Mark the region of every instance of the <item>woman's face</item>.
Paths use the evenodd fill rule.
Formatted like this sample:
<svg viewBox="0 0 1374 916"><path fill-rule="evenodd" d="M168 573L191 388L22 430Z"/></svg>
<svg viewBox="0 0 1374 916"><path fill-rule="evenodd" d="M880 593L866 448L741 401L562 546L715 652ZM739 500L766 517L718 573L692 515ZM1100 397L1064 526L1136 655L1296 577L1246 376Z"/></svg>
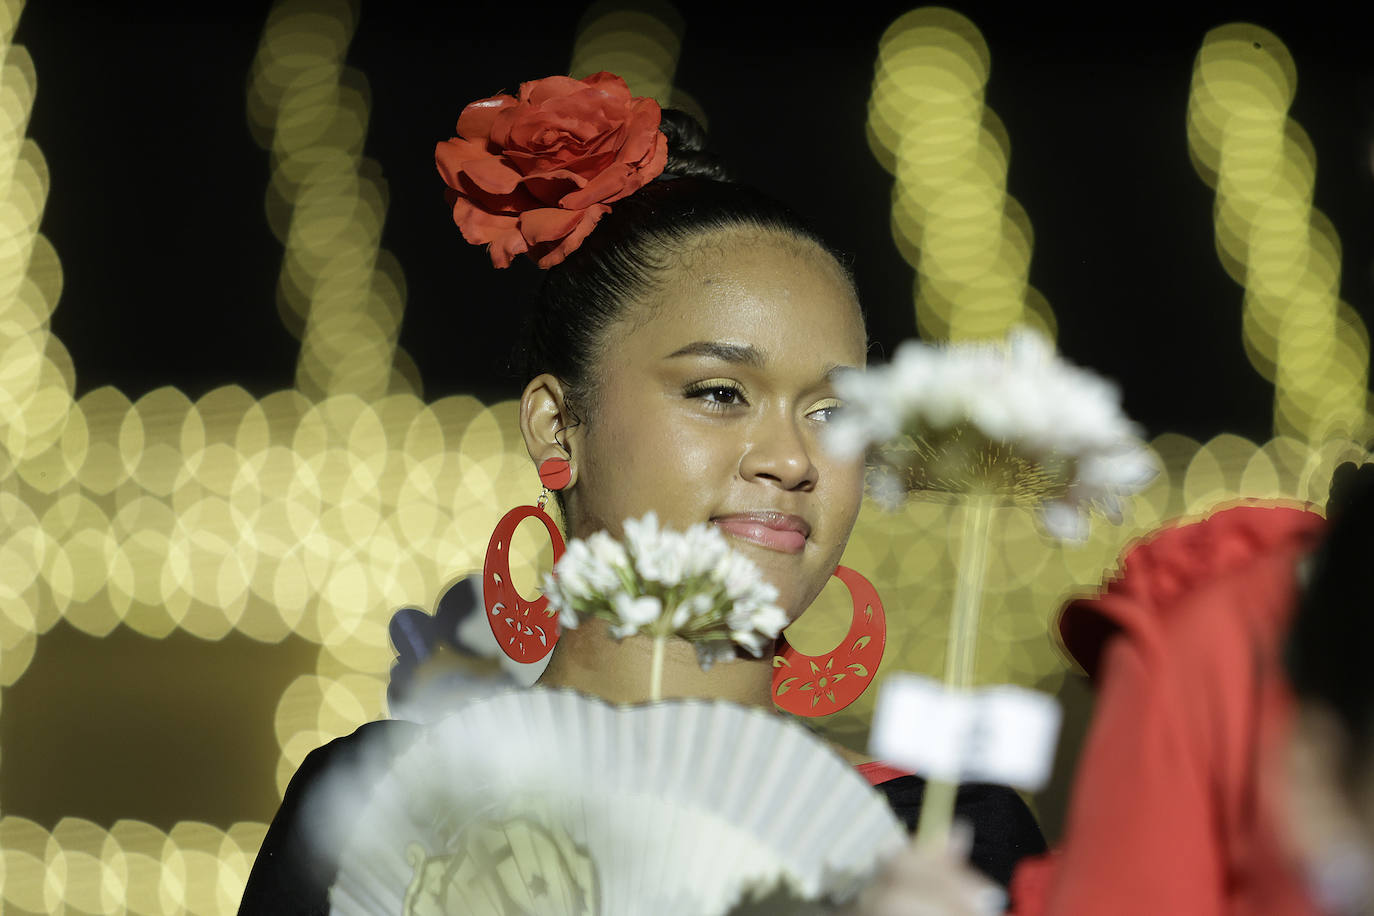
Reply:
<svg viewBox="0 0 1374 916"><path fill-rule="evenodd" d="M586 422L566 432L577 476L565 495L570 531L580 537L603 528L619 535L622 521L655 510L664 526L681 529L698 522L714 523L779 588L781 605L794 618L814 600L838 562L857 515L863 488L863 460L839 460L822 448L822 430L841 408L831 386L836 371L865 365L866 337L857 302L833 258L811 243L759 232L738 231L711 235L672 268L654 301L634 306L609 332L590 395L582 406Z"/></svg>

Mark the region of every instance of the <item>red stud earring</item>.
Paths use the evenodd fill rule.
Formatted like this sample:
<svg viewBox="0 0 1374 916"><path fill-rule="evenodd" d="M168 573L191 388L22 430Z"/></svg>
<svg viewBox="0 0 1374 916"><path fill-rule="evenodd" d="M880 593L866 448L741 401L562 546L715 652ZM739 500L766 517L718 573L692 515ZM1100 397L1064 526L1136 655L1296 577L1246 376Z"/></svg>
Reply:
<svg viewBox="0 0 1374 916"><path fill-rule="evenodd" d="M511 539L520 522L531 517L539 519L548 531L552 544L555 564L561 557L565 548L564 540L552 518L543 509L550 490L562 490L571 480L570 462L566 458L556 457L542 461L539 467L539 475L544 488L536 506L518 506L506 513L498 523L489 541L483 568L483 598L489 623L502 651L516 662L532 663L543 659L552 649L559 632L556 612L548 610L548 599L544 596L529 602L519 594L510 579L509 547Z"/></svg>
<svg viewBox="0 0 1374 916"><path fill-rule="evenodd" d="M544 460L540 465L538 471L541 482L546 489L552 491L562 490L568 485L571 479L571 469L569 460L562 457L555 457ZM546 495L540 497L546 499Z"/></svg>
<svg viewBox="0 0 1374 916"><path fill-rule="evenodd" d="M854 702L871 683L884 653L886 635L885 612L876 590L868 580L855 571L843 566L837 566L834 573L850 592L854 614L848 633L835 649L821 656L808 656L791 647L781 636L774 656L773 699L776 706L795 715L810 717L826 715L844 708Z"/></svg>

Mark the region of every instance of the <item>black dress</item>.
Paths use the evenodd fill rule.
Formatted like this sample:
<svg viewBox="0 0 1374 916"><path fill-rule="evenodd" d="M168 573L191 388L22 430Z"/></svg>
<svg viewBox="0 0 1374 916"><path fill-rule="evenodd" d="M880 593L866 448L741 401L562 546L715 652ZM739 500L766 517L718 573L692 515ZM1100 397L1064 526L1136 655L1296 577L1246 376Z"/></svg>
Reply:
<svg viewBox="0 0 1374 916"><path fill-rule="evenodd" d="M420 726L400 720L384 720L366 724L350 735L311 751L294 775L251 870L239 911L240 915L277 914L284 916L312 916L329 913L329 891L335 880L341 851L351 825L366 807L367 797L344 799L326 790L330 773L349 771L369 758L395 757L420 734ZM956 802L956 816L972 824L975 832L970 860L975 867L1006 887L1017 860L1046 851L1045 842L1030 811L1014 790L994 785L967 785L960 788ZM914 829L924 790L924 779L906 775L877 785L908 829ZM328 836L322 841L319 830L310 829L326 794L330 795Z"/></svg>

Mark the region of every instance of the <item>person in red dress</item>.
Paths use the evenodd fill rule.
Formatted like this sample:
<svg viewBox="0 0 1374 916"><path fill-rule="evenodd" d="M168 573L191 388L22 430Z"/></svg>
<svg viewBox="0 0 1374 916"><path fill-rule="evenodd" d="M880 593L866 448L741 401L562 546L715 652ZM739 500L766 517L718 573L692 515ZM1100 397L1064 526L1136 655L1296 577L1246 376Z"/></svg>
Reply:
<svg viewBox="0 0 1374 916"><path fill-rule="evenodd" d="M1280 803L1281 761L1293 705L1280 662L1281 648L1298 596L1300 565L1321 539L1325 523L1317 513L1283 505L1246 503L1219 510L1203 521L1162 529L1124 553L1120 574L1097 596L1069 603L1060 618L1060 632L1067 650L1099 690L1094 719L1080 759L1063 840L1051 854L1022 862L1012 882L1012 901L1017 916L1131 915L1316 914L1300 868L1285 841Z"/></svg>

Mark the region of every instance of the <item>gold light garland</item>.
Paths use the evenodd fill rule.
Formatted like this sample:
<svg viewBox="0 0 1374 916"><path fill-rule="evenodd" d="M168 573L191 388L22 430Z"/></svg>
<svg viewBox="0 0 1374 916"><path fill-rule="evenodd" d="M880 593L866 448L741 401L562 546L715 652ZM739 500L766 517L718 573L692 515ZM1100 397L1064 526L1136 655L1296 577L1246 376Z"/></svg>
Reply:
<svg viewBox="0 0 1374 916"><path fill-rule="evenodd" d="M1300 125L1286 115L1297 86L1296 67L1285 45L1269 31L1249 23L1234 23L1208 31L1195 61L1188 110L1189 153L1200 175L1216 190L1215 223L1217 251L1225 268L1245 289L1242 335L1253 366L1275 384L1274 431L1316 444L1335 436L1366 437L1370 430L1368 411L1369 335L1360 317L1339 298L1340 243L1328 219L1311 205L1316 169L1316 154Z"/></svg>
<svg viewBox="0 0 1374 916"><path fill-rule="evenodd" d="M1010 144L1005 128L983 99L991 58L981 33L969 19L944 7L922 7L897 18L881 37L867 124L868 141L876 158L894 177L891 229L901 254L919 272L915 291L917 326L925 340L1001 337L1015 324L1031 324L1054 338L1055 320L1047 301L1027 281L1033 235L1027 214L1005 190Z"/></svg>
<svg viewBox="0 0 1374 916"><path fill-rule="evenodd" d="M1009 142L982 98L991 60L980 33L965 17L948 9L925 6L894 20L881 39L867 126L870 149L894 178L892 229L899 251L917 270L917 326L926 339L974 337L998 333L1017 319L1053 331L1054 318L1042 295L1023 284L1032 235L1024 213L1009 196L1001 206ZM1123 525L1094 525L1089 542L1074 548L1045 541L1020 511L995 509L975 681L1007 681L1056 691L1065 673L1063 661L1046 631L1065 598L1092 590L1128 543L1168 519L1199 517L1234 499L1254 497L1324 505L1329 477L1336 464L1361 452L1347 440L1362 404L1367 342L1358 318L1343 305L1341 323L1309 322L1309 329L1349 330L1334 376L1336 393L1315 401L1315 367L1298 348L1284 379L1292 404L1339 403L1351 424L1326 428L1323 437L1297 436L1295 428L1260 445L1226 433L1205 443L1167 433L1150 443L1163 471L1150 487L1129 500ZM890 516L866 504L844 562L875 573L886 600L910 610L905 632L894 632L884 670L906 669L938 677L945 666L945 611L953 597L954 568L950 552L959 545L959 514L948 504L923 499ZM805 652L825 650L842 637L847 619L844 596L827 587L816 608L789 631L789 639ZM826 724L837 735L862 735L872 711L867 695ZM1294 255L1314 271L1330 270L1333 235L1324 219L1314 220L1317 255ZM1264 352L1249 339L1265 326L1246 312L1247 353ZM991 289L1025 292L1019 316L1012 295L991 295ZM1196 144L1195 114L1190 113L1190 140ZM1308 148L1304 162L1312 170L1316 158ZM1339 346L1326 337L1325 354Z"/></svg>
<svg viewBox="0 0 1374 916"><path fill-rule="evenodd" d="M10 816L0 819L0 866L6 912L16 908L31 913L56 913L67 907L86 913L235 913L253 860L265 834L265 824L237 823L225 830L199 822L181 822L165 833L150 825L124 819L107 828L79 818L64 818L50 831L24 818Z"/></svg>
<svg viewBox="0 0 1374 916"><path fill-rule="evenodd" d="M174 387L158 389L133 402L113 388L96 389L73 404L74 370L46 322L61 289L56 253L37 229L46 193L46 169L37 147L23 136L36 78L24 49L5 46L0 94L0 267L18 282L0 290L0 427L5 431L0 460L0 685L11 685L25 672L41 638L60 618L96 637L122 625L155 639L178 628L209 641L236 630L268 643L299 634L322 644L315 672L296 679L277 704L280 790L308 750L383 714L384 677L392 656L384 626L394 607L430 600L455 570L477 568L490 530L511 494L537 492L537 481L523 454L511 402L490 409L466 396L425 404L392 374L388 389L314 373L307 358L301 391L278 392L258 402L236 386L213 390L194 403ZM330 6L279 6L270 19L254 91L287 71L281 95L295 115L274 136L275 179L338 192L331 202L293 200L285 275L338 298L283 297L305 320L305 351L310 349L310 318L322 302L358 306L357 290L379 280L336 270L341 257L366 261L380 225L380 212L356 209L367 182L350 183L339 156L361 146L361 136L336 132L332 145L310 139L311 126L353 124L325 78L341 61L342 43L320 48L320 36L345 36L352 24L329 17ZM133 911L232 911L248 867L202 882L188 865L221 852L190 823L178 825L149 853L165 872L155 897L126 888ZM49 912L57 901L90 901L88 863L66 839L78 822L69 818L43 841L42 854L24 853L24 842L4 840L4 898L9 906ZM543 549L532 534L521 531L513 541L513 576L530 592ZM321 253L309 243L313 226L358 240L356 217L363 220L362 241ZM240 857L250 861L265 825L245 824ZM0 837L33 836L22 818L0 817ZM6 43L20 7L3 6ZM118 859L119 825L101 843ZM323 86L323 102L313 108L299 99ZM400 318L396 298L382 311ZM364 364L377 353L352 351Z"/></svg>
<svg viewBox="0 0 1374 916"><path fill-rule="evenodd" d="M682 16L671 3L646 0L606 0L590 5L579 26L569 71L570 75L580 79L601 71L611 72L623 77L634 95L652 97L665 107L674 104L674 76L680 51L683 22Z"/></svg>
<svg viewBox="0 0 1374 916"><path fill-rule="evenodd" d="M396 341L404 305L404 278L397 259L378 245L386 207L386 190L376 163L361 156L370 111L366 77L343 63L353 32L355 11L346 0L283 0L271 10L253 65L249 91L250 126L272 156L272 174L267 201L270 225L286 249L279 285L279 307L288 327L301 338L296 387L312 397L348 393L375 399L389 391L417 391L418 374Z"/></svg>

